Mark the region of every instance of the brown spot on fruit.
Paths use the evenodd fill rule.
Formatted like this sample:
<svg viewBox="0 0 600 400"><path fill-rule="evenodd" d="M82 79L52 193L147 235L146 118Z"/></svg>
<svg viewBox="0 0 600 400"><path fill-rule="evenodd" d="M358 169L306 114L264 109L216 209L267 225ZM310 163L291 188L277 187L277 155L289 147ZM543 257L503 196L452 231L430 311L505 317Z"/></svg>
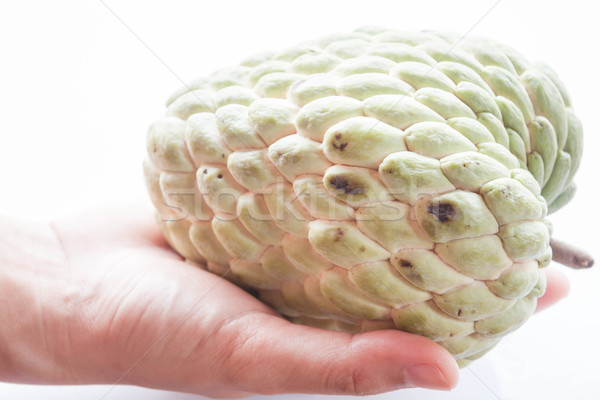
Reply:
<svg viewBox="0 0 600 400"><path fill-rule="evenodd" d="M462 312L462 309L458 309L457 315L460 316L461 316Z"/></svg>
<svg viewBox="0 0 600 400"><path fill-rule="evenodd" d="M366 250L364 246L362 246L359 248L359 252L364 252Z"/></svg>
<svg viewBox="0 0 600 400"><path fill-rule="evenodd" d="M330 179L329 183L334 187L339 190L344 189L349 185L348 181L345 177L341 176L335 176Z"/></svg>
<svg viewBox="0 0 600 400"><path fill-rule="evenodd" d="M344 151L345 148L348 147L348 142L344 142L346 143L337 144L333 143L333 148L340 151Z"/></svg>
<svg viewBox="0 0 600 400"><path fill-rule="evenodd" d="M444 223L452 219L455 215L454 209L452 204L444 203L435 204L431 202L427 207L428 213L432 215L441 222Z"/></svg>
<svg viewBox="0 0 600 400"><path fill-rule="evenodd" d="M336 236L334 240L335 242L339 242L342 238L344 236L344 232L343 229L339 228L336 231Z"/></svg>
<svg viewBox="0 0 600 400"><path fill-rule="evenodd" d="M341 133L337 133L335 136L335 139L340 140L342 136Z"/></svg>
<svg viewBox="0 0 600 400"><path fill-rule="evenodd" d="M345 176L334 176L329 180L329 184L339 191L343 190L345 194L362 194L366 192L365 188L361 186L352 185Z"/></svg>
<svg viewBox="0 0 600 400"><path fill-rule="evenodd" d="M338 150L342 152L343 152L346 147L347 147L348 143L343 143L338 145L334 144L333 143L333 147Z"/></svg>
<svg viewBox="0 0 600 400"><path fill-rule="evenodd" d="M411 263L409 261L405 260L400 260L400 266L403 267L407 268L411 268L413 267Z"/></svg>
<svg viewBox="0 0 600 400"><path fill-rule="evenodd" d="M223 177L223 175L222 174L218 174L217 178L220 179L224 178Z"/></svg>
<svg viewBox="0 0 600 400"><path fill-rule="evenodd" d="M207 174L207 169L204 169L203 172L203 174Z"/></svg>

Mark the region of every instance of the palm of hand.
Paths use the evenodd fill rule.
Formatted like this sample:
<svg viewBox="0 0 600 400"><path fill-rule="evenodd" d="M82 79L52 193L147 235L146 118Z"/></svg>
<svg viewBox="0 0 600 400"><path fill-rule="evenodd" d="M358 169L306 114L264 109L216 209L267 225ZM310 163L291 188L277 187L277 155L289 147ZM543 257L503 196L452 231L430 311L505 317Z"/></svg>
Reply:
<svg viewBox="0 0 600 400"><path fill-rule="evenodd" d="M457 383L458 371L452 356L439 346L425 338L398 331L380 331L354 335L294 325L244 291L219 277L184 262L168 248L147 212L131 208L57 221L53 225L66 257L62 272L64 284L61 288L64 314L48 316L46 326L54 327L44 333L60 352L58 357L68 370L64 382L87 383L124 383L224 397L293 392L338 394L342 393L359 394L383 392L404 387L419 386L448 389ZM566 289L549 275L549 293L541 303L548 304L563 296Z"/></svg>
<svg viewBox="0 0 600 400"><path fill-rule="evenodd" d="M105 365L117 373L108 379L177 390L194 391L214 396L236 396L247 383L225 381L223 374L237 374L232 367L249 368L250 359L243 360L237 355L244 355L240 347L249 346L255 324L284 322L275 312L244 291L217 276L187 264L170 249L156 228L149 213L131 214L131 209L111 215L90 215L85 222L78 218L54 223L67 257L69 268L75 271L76 287L85 287L85 292L74 295L84 315L77 316L77 322L86 321L81 336L92 343L80 347L98 349Z"/></svg>

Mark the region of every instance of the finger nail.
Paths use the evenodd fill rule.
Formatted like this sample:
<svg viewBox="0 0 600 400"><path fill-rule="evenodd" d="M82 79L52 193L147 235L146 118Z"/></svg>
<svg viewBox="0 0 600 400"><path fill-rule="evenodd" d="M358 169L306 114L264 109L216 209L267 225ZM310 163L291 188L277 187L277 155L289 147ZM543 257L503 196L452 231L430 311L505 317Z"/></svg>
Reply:
<svg viewBox="0 0 600 400"><path fill-rule="evenodd" d="M425 388L441 390L450 390L450 386L443 375L438 368L432 365L422 364L416 364L408 367L405 371L405 378L408 383L416 387L420 387Z"/></svg>

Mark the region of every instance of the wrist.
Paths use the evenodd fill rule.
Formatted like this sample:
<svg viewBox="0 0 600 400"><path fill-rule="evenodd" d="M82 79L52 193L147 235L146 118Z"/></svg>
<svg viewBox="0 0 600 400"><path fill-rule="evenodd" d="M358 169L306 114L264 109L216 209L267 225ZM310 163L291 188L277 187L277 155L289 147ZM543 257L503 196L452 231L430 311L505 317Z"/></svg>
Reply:
<svg viewBox="0 0 600 400"><path fill-rule="evenodd" d="M65 377L67 371L56 350L61 346L56 335L56 321L54 317L56 312L65 312L57 306L63 289L64 275L67 271L64 252L55 234L49 225L29 223L4 218L0 218L0 300L2 304L0 311L0 380L15 382L29 382L42 383L59 381Z"/></svg>

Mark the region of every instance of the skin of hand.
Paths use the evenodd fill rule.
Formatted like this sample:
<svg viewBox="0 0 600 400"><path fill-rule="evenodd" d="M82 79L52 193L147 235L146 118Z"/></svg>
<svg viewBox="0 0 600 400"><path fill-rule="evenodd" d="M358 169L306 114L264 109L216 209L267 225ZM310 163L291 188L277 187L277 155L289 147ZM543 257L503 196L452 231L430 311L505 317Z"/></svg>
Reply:
<svg viewBox="0 0 600 400"><path fill-rule="evenodd" d="M200 394L213 397L242 397L256 394L301 393L343 394L372 394L415 386L449 390L457 384L459 373L453 357L440 346L425 338L399 331L385 330L353 335L291 324L245 291L219 277L185 262L170 249L155 226L150 211L138 206L97 211L58 220L49 224L32 224L0 217L0 380L35 384L128 384ZM549 268L547 293L539 300L539 310L567 295L568 283L563 274Z"/></svg>

